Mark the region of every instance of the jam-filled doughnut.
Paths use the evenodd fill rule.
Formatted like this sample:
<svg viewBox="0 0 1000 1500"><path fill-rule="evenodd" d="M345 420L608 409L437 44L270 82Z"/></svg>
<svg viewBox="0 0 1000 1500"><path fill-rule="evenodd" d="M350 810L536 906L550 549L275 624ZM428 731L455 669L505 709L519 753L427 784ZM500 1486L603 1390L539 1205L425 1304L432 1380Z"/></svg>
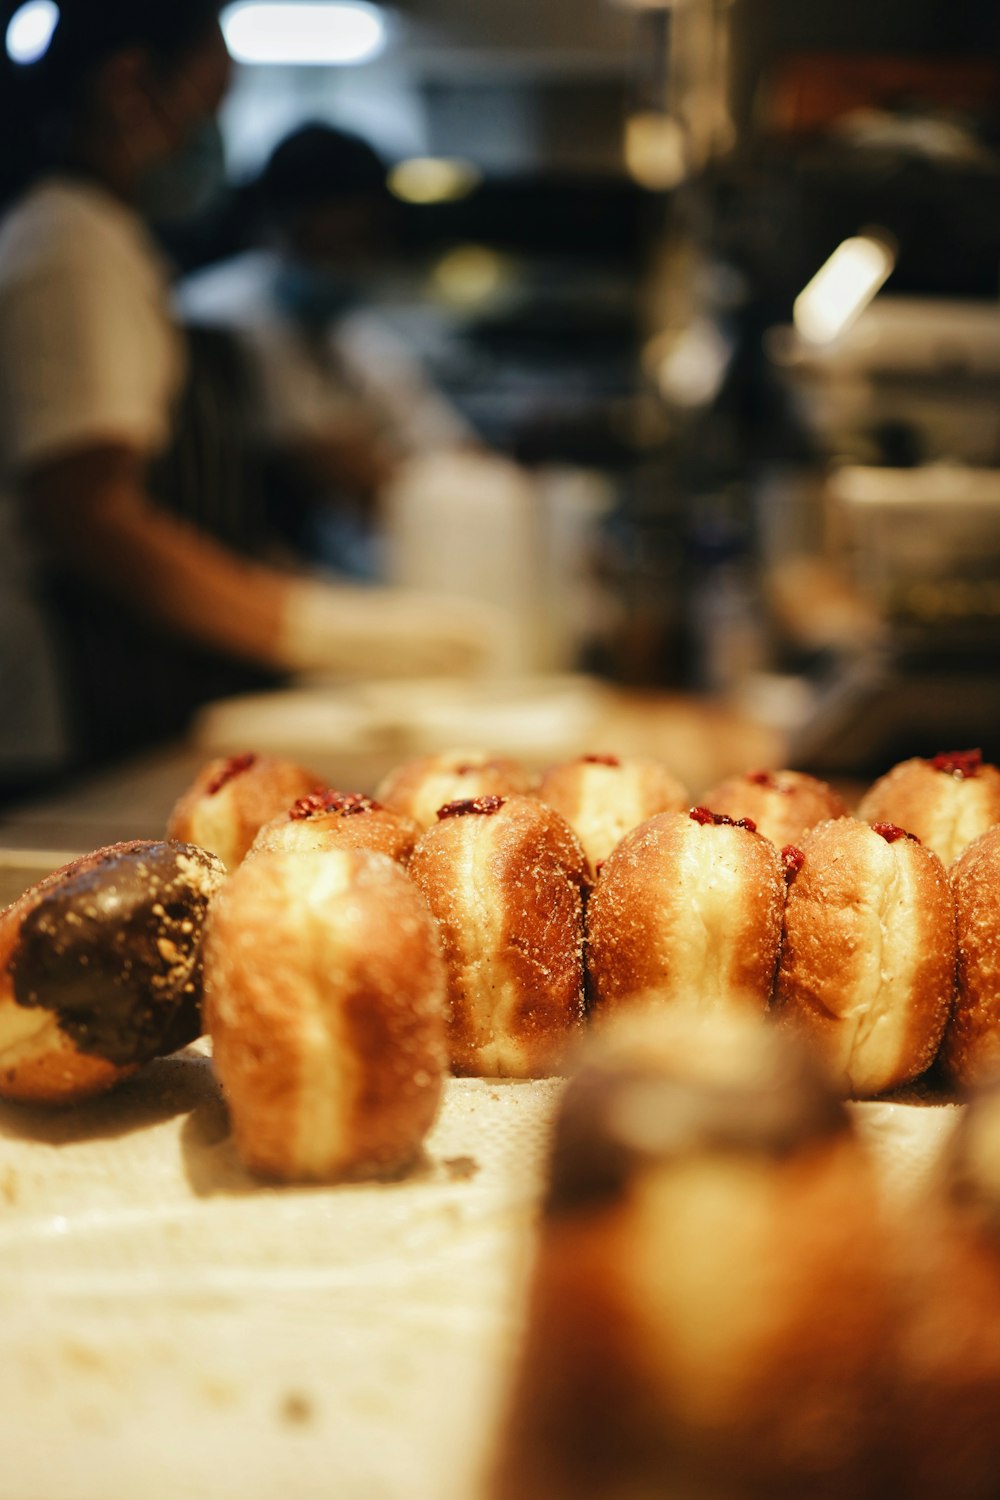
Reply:
<svg viewBox="0 0 1000 1500"><path fill-rule="evenodd" d="M961 1091L1000 1072L1000 825L990 828L970 844L950 869L955 906L957 946L957 977L955 1003L942 1046L941 1057L946 1073Z"/></svg>
<svg viewBox="0 0 1000 1500"><path fill-rule="evenodd" d="M898 1399L895 1492L920 1500L994 1500L1000 1468L1000 1194L1000 1088L996 1081L973 1091L946 1144L932 1188L913 1203L899 1230L894 1282L899 1302L898 1370L894 1384Z"/></svg>
<svg viewBox="0 0 1000 1500"><path fill-rule="evenodd" d="M620 1500L621 1496L736 1497L758 1500L878 1495L869 1459L879 1440L870 1416L881 1411L887 1349L882 1247L873 1178L841 1103L789 1039L763 1021L731 1012L678 1028L678 1012L646 1011L614 1022L563 1094L555 1126L548 1186L529 1300L526 1339L508 1421L502 1431L493 1500Z"/></svg>
<svg viewBox="0 0 1000 1500"><path fill-rule="evenodd" d="M23 1102L71 1103L104 1091L156 1056L176 1049L200 1035L201 937L209 905L226 876L221 862L206 850L179 843L136 841L106 847L77 859L41 881L0 914L0 1097Z"/></svg>
<svg viewBox="0 0 1000 1500"><path fill-rule="evenodd" d="M231 871L243 859L260 828L319 786L321 779L294 762L248 752L207 763L175 804L168 821L167 837L190 842L215 852Z"/></svg>
<svg viewBox="0 0 1000 1500"><path fill-rule="evenodd" d="M387 808L363 794L324 789L313 792L295 802L289 810L264 825L254 839L250 852L271 851L318 851L331 848L362 848L385 854L405 865L408 861L421 830L412 818Z"/></svg>
<svg viewBox="0 0 1000 1500"><path fill-rule="evenodd" d="M789 886L775 999L776 1011L809 1035L846 1093L856 1097L871 1096L911 1081L925 1071L937 1053L952 1005L956 959L954 905L947 875L938 856L902 827L843 818L820 824L802 837Z"/></svg>
<svg viewBox="0 0 1000 1500"><path fill-rule="evenodd" d="M929 759L911 758L896 765L869 788L858 805L857 816L865 821L893 823L913 833L939 856L948 868L967 846L985 830L1000 821L1000 769L984 761L978 749L941 753Z"/></svg>
<svg viewBox="0 0 1000 1500"><path fill-rule="evenodd" d="M726 778L704 794L703 800L708 807L735 818L747 817L753 820L759 832L780 848L797 841L803 833L820 822L846 815L847 809L839 794L828 784L811 775L793 770L755 770Z"/></svg>
<svg viewBox="0 0 1000 1500"><path fill-rule="evenodd" d="M412 818L424 829L434 825L439 808L450 802L474 799L485 796L505 796L527 793L534 788L537 778L516 760L492 755L481 749L456 749L406 762L387 774L376 789L375 796L379 802Z"/></svg>
<svg viewBox="0 0 1000 1500"><path fill-rule="evenodd" d="M288 1181L328 1180L395 1173L415 1161L438 1108L446 1062L443 1014L445 977L434 922L417 890L395 860L366 850L331 849L321 852L260 852L242 863L221 892L211 914L205 944L205 1013L217 1071L230 1111L238 1154L253 1172Z"/></svg>
<svg viewBox="0 0 1000 1500"><path fill-rule="evenodd" d="M448 973L448 1032L452 1068L459 1073L486 1076L538 1076L558 1072L567 1046L576 1038L583 1018L583 893L587 877L586 859L577 837L559 813L532 798L487 796L445 805L417 845L408 870L438 921Z"/></svg>
<svg viewBox="0 0 1000 1500"><path fill-rule="evenodd" d="M535 795L561 813L578 835L594 871L628 831L661 812L682 810L691 802L686 788L665 766L655 761L598 754L588 754L548 768L542 775Z"/></svg>
<svg viewBox="0 0 1000 1500"><path fill-rule="evenodd" d="M775 847L755 830L751 819L737 820L699 806L688 813L661 813L626 835L605 862L588 904L587 989L595 1014L606 1015L626 1005L692 1004L704 1010L735 1004L762 1013L769 1003L778 955L785 887L782 859Z"/></svg>

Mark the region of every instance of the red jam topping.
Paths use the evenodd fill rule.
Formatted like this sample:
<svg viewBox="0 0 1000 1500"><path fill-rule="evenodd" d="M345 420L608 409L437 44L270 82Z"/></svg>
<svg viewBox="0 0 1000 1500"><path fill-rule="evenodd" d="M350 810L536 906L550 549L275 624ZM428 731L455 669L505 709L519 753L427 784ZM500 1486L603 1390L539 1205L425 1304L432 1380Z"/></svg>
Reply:
<svg viewBox="0 0 1000 1500"><path fill-rule="evenodd" d="M365 795L356 793L345 793L330 789L319 789L297 801L290 810L289 817L292 821L306 820L316 816L335 814L342 816L346 816L378 810L380 805Z"/></svg>
<svg viewBox="0 0 1000 1500"><path fill-rule="evenodd" d="M705 807L699 806L690 810L689 817L694 821L703 825L728 826L745 828L752 832L756 832L757 826L754 820L747 818L734 819L727 815L713 812Z"/></svg>
<svg viewBox="0 0 1000 1500"><path fill-rule="evenodd" d="M762 769L746 773L745 779L749 784L762 786L771 789L777 789L777 781L772 771Z"/></svg>
<svg viewBox="0 0 1000 1500"><path fill-rule="evenodd" d="M943 752L936 755L929 761L933 769L949 774L960 780L974 777L983 764L981 749L972 749L965 751Z"/></svg>
<svg viewBox="0 0 1000 1500"><path fill-rule="evenodd" d="M608 754L598 754L587 754L580 757L581 763L603 765L611 767L620 767L621 763L620 758L616 756Z"/></svg>
<svg viewBox="0 0 1000 1500"><path fill-rule="evenodd" d="M487 795L474 799L451 801L437 810L437 816L439 820L451 817L479 814L490 815L496 813L505 804L506 798L496 795Z"/></svg>
<svg viewBox="0 0 1000 1500"><path fill-rule="evenodd" d="M229 758L223 765L205 788L205 795L212 796L218 793L222 788L239 775L254 765L260 757L254 752L246 752Z"/></svg>
<svg viewBox="0 0 1000 1500"><path fill-rule="evenodd" d="M781 848L781 856L784 869L786 883L790 884L801 869L805 860L805 856L802 850L794 845L790 844Z"/></svg>
<svg viewBox="0 0 1000 1500"><path fill-rule="evenodd" d="M918 836L894 824L883 822L876 822L871 825L874 832L891 844L901 838L908 839L917 843L921 842Z"/></svg>

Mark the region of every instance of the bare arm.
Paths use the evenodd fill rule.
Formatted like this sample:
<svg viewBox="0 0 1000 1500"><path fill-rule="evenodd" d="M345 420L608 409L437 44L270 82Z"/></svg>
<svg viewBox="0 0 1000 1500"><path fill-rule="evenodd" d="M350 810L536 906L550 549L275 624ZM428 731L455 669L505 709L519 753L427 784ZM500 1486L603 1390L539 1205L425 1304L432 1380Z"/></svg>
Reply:
<svg viewBox="0 0 1000 1500"><path fill-rule="evenodd" d="M187 524L155 508L146 491L143 459L134 450L108 443L40 464L22 477L28 518L48 555L179 634L235 656L277 665L280 624L290 585L280 573L243 560Z"/></svg>

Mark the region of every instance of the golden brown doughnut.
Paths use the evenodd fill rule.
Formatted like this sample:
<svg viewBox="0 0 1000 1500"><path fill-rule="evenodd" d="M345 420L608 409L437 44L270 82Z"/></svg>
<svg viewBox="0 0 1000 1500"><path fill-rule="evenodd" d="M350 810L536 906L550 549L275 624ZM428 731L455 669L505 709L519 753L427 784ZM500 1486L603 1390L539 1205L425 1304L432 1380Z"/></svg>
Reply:
<svg viewBox="0 0 1000 1500"><path fill-rule="evenodd" d="M896 765L870 787L858 805L857 816L865 821L893 823L913 833L949 867L965 848L990 826L1000 822L1000 769L983 761L978 749L938 754L930 759L912 758Z"/></svg>
<svg viewBox="0 0 1000 1500"><path fill-rule="evenodd" d="M0 1097L23 1102L68 1104L105 1091L157 1055L175 1050L200 1035L201 939L207 909L226 874L219 859L198 847L177 843L134 841L99 849L64 866L33 887L0 914Z"/></svg>
<svg viewBox="0 0 1000 1500"><path fill-rule="evenodd" d="M230 1111L238 1154L252 1171L291 1182L391 1174L413 1163L437 1112L445 1064L443 1009L445 979L435 926L421 898L396 861L366 850L333 849L321 852L261 852L243 863L228 881L211 915L205 942L205 1012L217 1071Z"/></svg>
<svg viewBox="0 0 1000 1500"><path fill-rule="evenodd" d="M887 1307L875 1184L843 1108L789 1039L763 1021L730 1012L678 1030L676 1012L644 1011L614 1023L565 1090L555 1128L548 1190L529 1299L526 1340L502 1437L493 1500L619 1500L622 1496L741 1500L836 1500L880 1494L873 1462L885 1383Z"/></svg>
<svg viewBox="0 0 1000 1500"><path fill-rule="evenodd" d="M261 826L283 812L320 785L321 779L293 762L249 752L208 762L175 804L168 821L167 837L190 842L217 853L230 871L243 859Z"/></svg>
<svg viewBox="0 0 1000 1500"><path fill-rule="evenodd" d="M708 807L736 818L747 817L753 820L758 830L779 848L797 841L805 831L822 821L846 815L847 809L839 794L826 783L808 774L792 770L758 770L728 777L705 793L703 800Z"/></svg>
<svg viewBox="0 0 1000 1500"><path fill-rule="evenodd" d="M532 798L488 796L446 805L417 844L408 870L438 921L448 973L448 1032L452 1068L459 1073L486 1076L538 1076L557 1072L568 1044L578 1035L583 1015L583 893L587 862L577 837L557 812Z"/></svg>
<svg viewBox="0 0 1000 1500"><path fill-rule="evenodd" d="M393 770L381 781L375 792L376 799L386 806L411 817L424 829L434 825L439 808L450 802L497 795L506 796L530 792L536 784L536 777L517 761L492 755L481 749L456 749L406 762Z"/></svg>
<svg viewBox="0 0 1000 1500"><path fill-rule="evenodd" d="M957 979L955 1003L941 1049L942 1062L949 1078L962 1091L1000 1071L1000 825L988 829L969 845L951 868L951 881L955 904L957 945Z"/></svg>
<svg viewBox="0 0 1000 1500"><path fill-rule="evenodd" d="M797 870L789 886L775 999L776 1012L808 1034L846 1094L867 1098L911 1081L925 1071L937 1053L952 1004L955 970L954 905L946 873L937 855L900 827L843 818L826 822L802 836Z"/></svg>
<svg viewBox="0 0 1000 1500"><path fill-rule="evenodd" d="M535 795L561 813L579 837L594 871L628 831L656 814L667 811L678 811L690 804L687 789L661 764L652 760L624 759L609 755L588 754L550 767L542 775Z"/></svg>
<svg viewBox="0 0 1000 1500"><path fill-rule="evenodd" d="M939 1180L914 1204L898 1227L893 1279L899 1302L898 1369L894 1386L898 1396L895 1491L917 1500L995 1500L1000 1463L1000 1189L1000 1090L995 1084L974 1091L945 1148Z"/></svg>
<svg viewBox="0 0 1000 1500"><path fill-rule="evenodd" d="M369 797L356 793L346 793L330 789L316 791L300 799L288 810L262 827L252 843L250 852L271 851L315 851L333 848L361 848L384 854L406 865L421 830L412 818L384 807Z"/></svg>
<svg viewBox="0 0 1000 1500"><path fill-rule="evenodd" d="M735 1004L762 1013L769 1003L778 955L785 885L781 856L771 843L755 831L751 820L736 821L701 807L686 813L661 813L626 835L605 862L587 906L587 989L596 1015L606 1015L624 1006L690 1004L705 1010Z"/></svg>

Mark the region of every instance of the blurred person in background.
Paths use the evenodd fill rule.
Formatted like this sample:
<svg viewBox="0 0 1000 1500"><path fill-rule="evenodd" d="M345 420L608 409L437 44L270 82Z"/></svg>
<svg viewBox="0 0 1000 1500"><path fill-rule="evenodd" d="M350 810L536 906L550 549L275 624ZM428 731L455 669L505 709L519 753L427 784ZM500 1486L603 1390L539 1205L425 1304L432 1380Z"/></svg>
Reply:
<svg viewBox="0 0 1000 1500"><path fill-rule="evenodd" d="M403 461L418 454L474 446L475 434L427 378L418 357L372 305L393 250L393 201L386 185L386 168L374 149L359 136L324 123L308 123L278 143L251 190L260 246L189 276L178 288L176 306L185 323L235 331L247 354L259 402L260 428L267 445L275 524L300 551L352 575L371 579L380 573L378 501Z"/></svg>
<svg viewBox="0 0 1000 1500"><path fill-rule="evenodd" d="M214 0L62 0L49 46L37 60L19 65L0 57L0 124L5 144L0 250L0 795L8 796L75 767L122 754L181 730L198 703L294 672L324 668L356 675L477 671L490 661L495 616L458 601L418 598L393 590L338 588L249 560L158 503L152 486L156 459L170 446L186 370L186 349L169 307L169 274L140 217L140 206L169 166L198 145L226 90L230 67Z"/></svg>

